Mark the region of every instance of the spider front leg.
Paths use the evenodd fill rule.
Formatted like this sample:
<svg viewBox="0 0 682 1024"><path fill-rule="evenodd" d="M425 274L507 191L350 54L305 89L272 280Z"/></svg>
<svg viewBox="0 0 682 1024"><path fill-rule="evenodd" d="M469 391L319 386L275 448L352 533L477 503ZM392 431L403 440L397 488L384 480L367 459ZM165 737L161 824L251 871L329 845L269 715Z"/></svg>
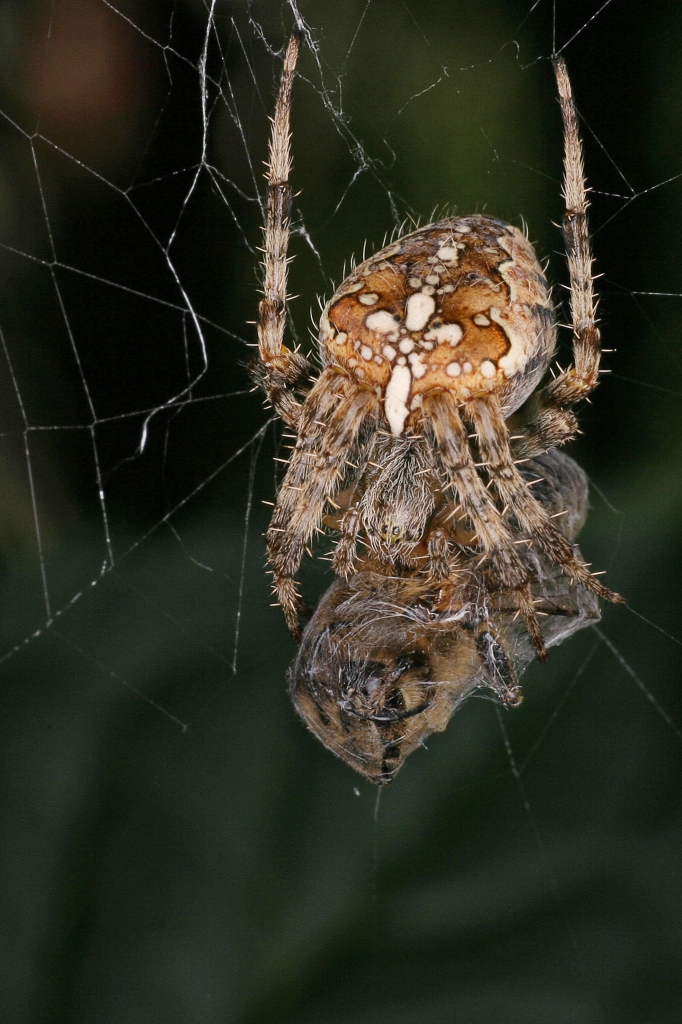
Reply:
<svg viewBox="0 0 682 1024"><path fill-rule="evenodd" d="M460 417L455 399L450 392L437 391L425 396L423 404L424 416L431 427L444 474L455 493L463 511L471 521L485 558L489 559L504 589L516 593L519 608L525 619L529 635L540 659L546 658L546 651L531 596L528 574L518 554L511 534L478 473L469 448L467 431Z"/></svg>
<svg viewBox="0 0 682 1024"><path fill-rule="evenodd" d="M299 352L290 350L283 344L286 322L288 252L292 195L289 180L291 169L290 136L290 117L291 95L300 44L300 35L294 32L287 47L269 145L267 211L264 233L264 269L263 298L260 303L258 325L259 361L252 368L252 375L257 383L266 393L275 410L289 426L295 427L302 407L294 395L295 390L306 392L311 388L313 374L311 365Z"/></svg>
<svg viewBox="0 0 682 1024"><path fill-rule="evenodd" d="M355 386L335 368L327 368L316 383L304 405L299 420L299 437L280 490L267 536L268 557L273 571L275 590L282 605L288 627L296 640L300 639L299 614L303 608L295 580L306 546L322 522L327 504L341 488L346 472L346 461L366 420L378 412L378 400L375 391Z"/></svg>
<svg viewBox="0 0 682 1024"><path fill-rule="evenodd" d="M577 117L570 81L564 59L558 56L553 62L558 89L564 129L564 177L563 194L566 206L562 229L570 277L570 303L573 332L574 365L562 372L536 396L536 416L520 430L522 437L515 445L514 451L525 458L540 454L571 439L577 431L577 421L571 410L572 406L588 395L598 384L600 361L600 333L596 323L596 302L593 286L592 262L587 216L588 202L581 140L578 132Z"/></svg>

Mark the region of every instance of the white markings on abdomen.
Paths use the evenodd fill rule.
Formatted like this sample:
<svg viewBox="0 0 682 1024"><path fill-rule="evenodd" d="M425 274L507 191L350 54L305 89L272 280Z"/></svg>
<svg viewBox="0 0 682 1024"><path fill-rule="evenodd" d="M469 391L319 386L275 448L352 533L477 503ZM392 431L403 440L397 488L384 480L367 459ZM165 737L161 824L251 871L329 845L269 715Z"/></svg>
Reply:
<svg viewBox="0 0 682 1024"><path fill-rule="evenodd" d="M411 385L412 377L410 370L407 366L395 365L392 371L391 377L386 388L384 407L387 420L394 436L399 436L402 432L408 414L407 401Z"/></svg>
<svg viewBox="0 0 682 1024"><path fill-rule="evenodd" d="M418 292L409 296L406 302L406 312L405 325L408 331L421 331L426 325L428 321L435 311L436 305L435 301L431 295L427 295L422 292Z"/></svg>

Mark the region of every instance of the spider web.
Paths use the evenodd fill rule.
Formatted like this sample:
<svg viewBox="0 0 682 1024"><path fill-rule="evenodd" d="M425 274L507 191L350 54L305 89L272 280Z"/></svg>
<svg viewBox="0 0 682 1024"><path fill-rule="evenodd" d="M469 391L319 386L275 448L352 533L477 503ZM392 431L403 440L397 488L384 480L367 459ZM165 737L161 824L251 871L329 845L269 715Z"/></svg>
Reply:
<svg viewBox="0 0 682 1024"><path fill-rule="evenodd" d="M532 851L552 902L565 894L552 851L566 789L549 781L557 763L596 772L595 788L626 805L618 775L634 745L636 767L649 782L682 755L678 545L681 368L676 320L682 292L673 239L682 190L682 165L674 147L676 107L659 103L675 86L675 67L660 61L657 80L645 68L662 37L682 30L677 16L627 15L618 0L577 4L487 0L478 4L233 2L110 3L105 0L57 0L6 6L0 181L2 493L0 527L5 574L0 649L16 761L39 736L15 710L30 692L65 744L75 721L84 719L75 767L96 771L95 737L116 727L145 730L147 750L193 758L238 779L246 771L249 807L272 800L263 777L277 770L302 790L312 774L324 772L325 792L352 794L354 780L299 730L281 691L293 650L263 575L263 537L279 454L279 431L252 391L245 364L253 355L264 195L262 170L283 45L295 19L307 33L294 98L294 178L290 334L308 348L308 310L341 279L346 260L435 209L484 210L518 224L524 216L553 282L567 281L559 237L561 133L548 57L559 48L567 58L583 123L604 339L608 376L580 418L585 435L571 450L593 479L593 507L580 545L631 606L604 610L604 624L553 653L549 667L534 666L525 680L527 702L514 719L479 700L463 710L445 735L408 762L402 795L386 794L376 830L376 864L390 864L389 845L423 863L402 832L493 782L506 820ZM416 934L427 895L416 872L406 891L405 934ZM311 817L323 831L335 828L319 794L307 790ZM584 795L574 805L598 819L606 801ZM308 566L307 586L319 592L329 579ZM647 84L648 106L633 93L638 74ZM252 810L239 819L242 833L255 826ZM564 332L560 362L570 357L570 333ZM559 937L564 949L576 940L569 927ZM319 928L334 928L333 906ZM365 878L362 857L351 872Z"/></svg>

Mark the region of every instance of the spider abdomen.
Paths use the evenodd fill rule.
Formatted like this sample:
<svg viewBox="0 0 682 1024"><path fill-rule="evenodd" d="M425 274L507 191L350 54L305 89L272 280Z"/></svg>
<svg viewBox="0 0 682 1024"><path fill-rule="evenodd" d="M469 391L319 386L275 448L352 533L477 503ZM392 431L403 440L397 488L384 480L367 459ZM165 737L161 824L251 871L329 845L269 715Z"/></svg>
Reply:
<svg viewBox="0 0 682 1024"><path fill-rule="evenodd" d="M519 407L536 386L552 356L555 344L555 328L549 289L532 246L519 230L494 218L476 215L443 219L396 240L356 268L335 293L323 311L319 340L325 364L337 364L359 383L373 385L383 399L386 418L393 434L400 436L413 413L416 420L424 395L435 390L448 390L462 403L496 393L506 417Z"/></svg>

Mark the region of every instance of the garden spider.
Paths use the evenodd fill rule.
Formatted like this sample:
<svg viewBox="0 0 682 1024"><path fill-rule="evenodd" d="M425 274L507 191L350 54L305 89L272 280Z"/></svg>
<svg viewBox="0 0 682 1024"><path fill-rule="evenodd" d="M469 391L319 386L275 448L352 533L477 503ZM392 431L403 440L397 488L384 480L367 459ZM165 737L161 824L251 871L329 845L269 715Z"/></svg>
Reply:
<svg viewBox="0 0 682 1024"><path fill-rule="evenodd" d="M432 609L460 606L466 581L476 576L476 592L505 594L523 620L538 657L547 656L536 605L544 596L531 586L549 566L569 581L608 601L623 601L592 574L557 521L564 509L550 510L536 496L520 465L573 438L577 428L572 407L595 388L599 374L600 346L596 323L582 154L569 78L562 57L553 59L564 125L564 236L570 274L574 364L533 395L555 352L556 328L549 288L530 242L517 228L484 214L445 218L400 237L355 268L325 305L320 322L319 349L322 371L318 376L306 358L284 346L290 206L290 103L301 34L293 33L286 52L270 140L264 254L264 295L258 310L259 359L253 374L277 413L297 438L266 536L276 595L293 636L300 641L302 602L294 579L309 541L323 525L340 533L332 559L336 575L350 584L358 572L393 578L428 596ZM478 618L483 622L485 603L477 597Z"/></svg>

